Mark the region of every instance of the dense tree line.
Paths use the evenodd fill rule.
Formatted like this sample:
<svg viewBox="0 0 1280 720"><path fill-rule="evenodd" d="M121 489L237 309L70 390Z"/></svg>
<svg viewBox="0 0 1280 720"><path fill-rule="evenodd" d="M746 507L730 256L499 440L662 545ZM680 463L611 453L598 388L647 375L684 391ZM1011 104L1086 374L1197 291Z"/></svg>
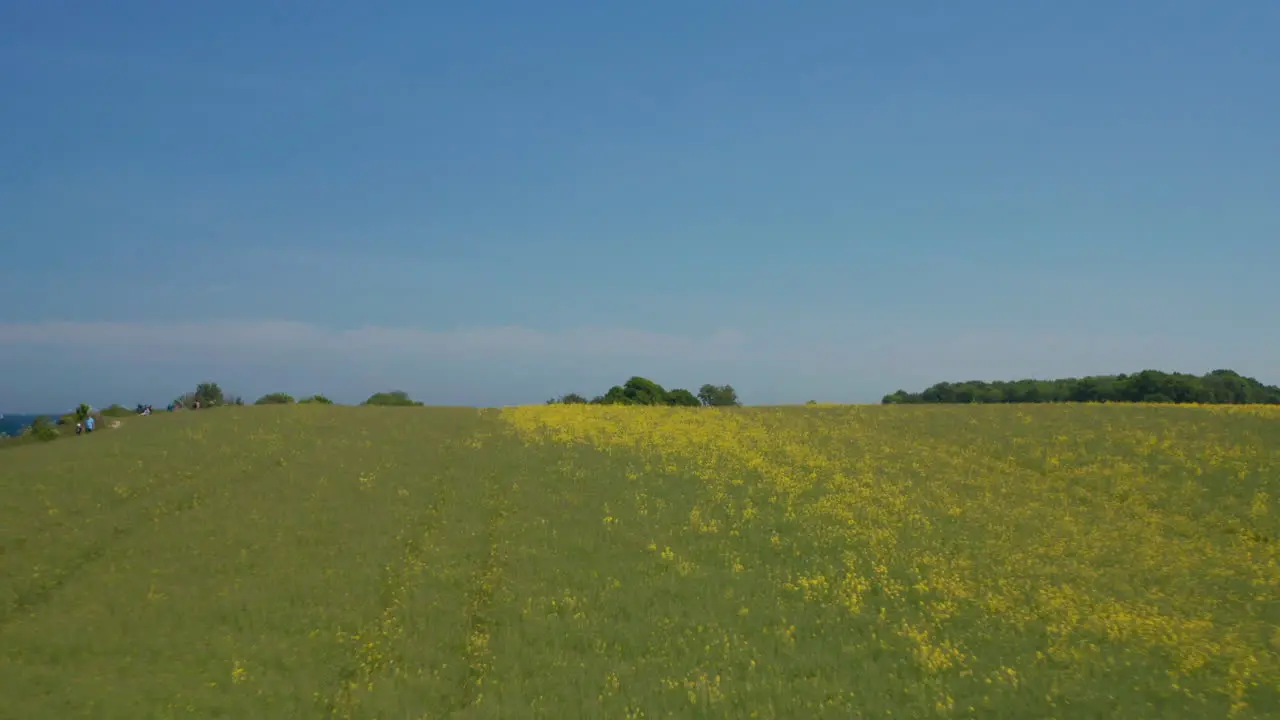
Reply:
<svg viewBox="0 0 1280 720"><path fill-rule="evenodd" d="M735 406L740 404L735 389L730 385L703 384L696 395L687 389L679 388L666 390L659 384L646 378L634 376L621 385L615 385L602 395L598 395L589 401L582 395L571 393L547 401L547 404L577 404L671 406L699 407L704 406Z"/></svg>
<svg viewBox="0 0 1280 720"><path fill-rule="evenodd" d="M702 384L696 395L687 389L679 388L668 390L652 380L637 376L589 400L576 393L569 393L547 403L618 405L712 407L741 405L736 392L731 385ZM99 421L104 417L123 417L141 413L150 406L139 405L136 411L116 404L102 410L93 409L87 404L82 404L73 411L59 417L39 416L16 437L3 439L6 447L24 442L53 440L65 433L58 426L74 426L92 416ZM192 391L184 393L172 401L169 410L211 409L228 406L241 406L246 403L240 396L226 394L217 382L202 382ZM425 403L413 399L404 391L394 390L374 393L361 404L371 406L420 407ZM253 405L334 404L327 396L317 394L298 400L286 392L274 392L259 397Z"/></svg>
<svg viewBox="0 0 1280 720"><path fill-rule="evenodd" d="M941 382L915 394L900 390L883 398L883 404L1105 402L1197 403L1205 404L1280 404L1280 388L1263 384L1253 378L1242 376L1231 370L1215 370L1202 376L1153 370L1144 370L1139 373L1046 380Z"/></svg>
<svg viewBox="0 0 1280 720"><path fill-rule="evenodd" d="M363 404L373 406L398 406L411 407L424 406L423 402L413 400L405 391L392 391L375 393L368 398Z"/></svg>

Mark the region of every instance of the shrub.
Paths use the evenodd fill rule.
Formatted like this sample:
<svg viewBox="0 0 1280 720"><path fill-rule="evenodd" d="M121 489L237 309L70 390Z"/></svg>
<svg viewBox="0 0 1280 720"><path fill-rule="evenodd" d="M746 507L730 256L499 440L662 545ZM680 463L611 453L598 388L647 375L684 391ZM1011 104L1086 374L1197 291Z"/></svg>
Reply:
<svg viewBox="0 0 1280 720"><path fill-rule="evenodd" d="M261 397L253 404L258 405L281 404L292 404L296 402L293 397L286 393L271 393Z"/></svg>
<svg viewBox="0 0 1280 720"><path fill-rule="evenodd" d="M547 404L585 404L588 402L586 398L577 393L570 392L558 398L553 398L547 401Z"/></svg>
<svg viewBox="0 0 1280 720"><path fill-rule="evenodd" d="M667 391L663 397L663 404L671 406L700 407L702 403L693 393L686 389L680 388Z"/></svg>
<svg viewBox="0 0 1280 720"><path fill-rule="evenodd" d="M32 436L41 441L51 441L56 439L61 435L48 416L38 416L26 431Z"/></svg>
<svg viewBox="0 0 1280 720"><path fill-rule="evenodd" d="M334 403L325 396L317 394L299 401L299 403L306 403L323 404L327 405Z"/></svg>
<svg viewBox="0 0 1280 720"><path fill-rule="evenodd" d="M404 391L392 391L376 393L365 401L364 405L393 406L423 406L422 402L414 401Z"/></svg>

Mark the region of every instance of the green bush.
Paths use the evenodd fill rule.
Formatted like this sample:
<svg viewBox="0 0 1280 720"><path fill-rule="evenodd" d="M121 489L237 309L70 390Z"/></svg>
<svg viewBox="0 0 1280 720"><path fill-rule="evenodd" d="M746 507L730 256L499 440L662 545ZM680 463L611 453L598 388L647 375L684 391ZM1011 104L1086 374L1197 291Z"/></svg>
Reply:
<svg viewBox="0 0 1280 720"><path fill-rule="evenodd" d="M423 406L422 402L415 401L409 398L408 394L402 391L392 391L376 393L366 400L364 405L393 406Z"/></svg>
<svg viewBox="0 0 1280 720"><path fill-rule="evenodd" d="M317 394L299 401L299 403L305 403L324 404L328 405L333 403L332 401L323 395Z"/></svg>
<svg viewBox="0 0 1280 720"><path fill-rule="evenodd" d="M614 385L607 392L592 399L591 404L652 406L659 405L691 407L699 407L703 405L739 405L736 393L731 386L703 385L697 395L684 388L667 389L652 380L638 376L633 376L622 385ZM569 393L557 399L548 400L546 404L574 404L586 402L584 397L576 393Z"/></svg>
<svg viewBox="0 0 1280 720"><path fill-rule="evenodd" d="M283 404L292 404L296 402L293 397L286 393L271 393L261 397L253 404L258 405Z"/></svg>
<svg viewBox="0 0 1280 720"><path fill-rule="evenodd" d="M671 406L701 407L701 401L691 392L685 389L679 388L667 391L663 396L663 404Z"/></svg>
<svg viewBox="0 0 1280 720"><path fill-rule="evenodd" d="M48 416L39 416L35 420L29 427L27 431L30 435L41 441L51 441L59 438L61 435Z"/></svg>
<svg viewBox="0 0 1280 720"><path fill-rule="evenodd" d="M100 415L107 417L126 417L134 415L135 411L124 407L118 404L113 404L100 411Z"/></svg>

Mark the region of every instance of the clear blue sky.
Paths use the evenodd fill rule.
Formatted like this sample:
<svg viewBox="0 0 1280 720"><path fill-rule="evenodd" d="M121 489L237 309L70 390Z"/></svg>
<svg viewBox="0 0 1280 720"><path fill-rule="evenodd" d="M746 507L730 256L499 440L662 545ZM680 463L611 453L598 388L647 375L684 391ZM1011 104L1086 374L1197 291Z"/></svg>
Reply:
<svg viewBox="0 0 1280 720"><path fill-rule="evenodd" d="M277 390L357 401L374 391L400 387L429 402L496 404L534 402L570 390L592 395L637 373L671 386L732 382L747 402L864 401L946 380L1227 367L1280 383L1280 281L1280 2L1215 2L665 2L167 2L42 2L0 3L0 411L53 410L79 402L163 402L205 378L250 397Z"/></svg>

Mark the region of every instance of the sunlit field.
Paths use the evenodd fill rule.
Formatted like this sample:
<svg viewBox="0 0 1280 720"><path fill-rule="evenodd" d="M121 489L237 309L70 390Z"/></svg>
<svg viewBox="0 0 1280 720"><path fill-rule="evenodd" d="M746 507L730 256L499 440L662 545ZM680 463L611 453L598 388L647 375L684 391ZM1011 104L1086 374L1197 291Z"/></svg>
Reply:
<svg viewBox="0 0 1280 720"><path fill-rule="evenodd" d="M1044 405L772 408L729 410L543 406L484 411L429 408L249 407L130 419L117 431L0 451L0 717L28 718L849 717L1280 717L1280 412L1264 408Z"/></svg>

